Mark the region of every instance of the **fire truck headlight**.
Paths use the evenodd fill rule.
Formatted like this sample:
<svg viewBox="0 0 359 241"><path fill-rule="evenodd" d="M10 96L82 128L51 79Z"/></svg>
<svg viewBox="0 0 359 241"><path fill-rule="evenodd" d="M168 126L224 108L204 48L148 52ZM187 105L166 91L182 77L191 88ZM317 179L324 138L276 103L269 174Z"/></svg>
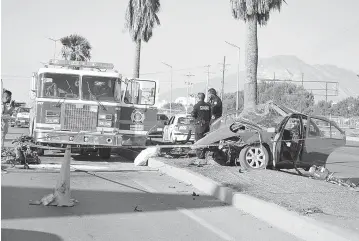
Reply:
<svg viewBox="0 0 359 241"><path fill-rule="evenodd" d="M73 141L74 140L74 136L70 136L69 139L69 141Z"/></svg>
<svg viewBox="0 0 359 241"><path fill-rule="evenodd" d="M59 124L60 122L60 118L52 117L51 118L47 117L45 119L45 123L50 124Z"/></svg>
<svg viewBox="0 0 359 241"><path fill-rule="evenodd" d="M84 142L88 142L88 140L89 138L85 136L84 138Z"/></svg>

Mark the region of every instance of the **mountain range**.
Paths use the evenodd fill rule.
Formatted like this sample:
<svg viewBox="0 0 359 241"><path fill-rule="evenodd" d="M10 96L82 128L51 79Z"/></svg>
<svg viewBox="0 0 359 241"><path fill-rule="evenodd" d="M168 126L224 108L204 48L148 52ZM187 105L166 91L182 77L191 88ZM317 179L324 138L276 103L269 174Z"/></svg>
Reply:
<svg viewBox="0 0 359 241"><path fill-rule="evenodd" d="M359 80L358 73L332 65L311 65L294 56L286 55L281 55L260 59L258 65L258 84L264 79L269 80L274 80L296 81L295 84L303 84L304 88L313 93L316 101L325 99L326 92L328 96L328 100L338 101L351 96L359 96ZM229 74L225 76L224 93L236 92L237 74ZM215 88L219 93L222 79L221 77L216 77L209 80L210 86L211 87ZM173 99L187 95L187 87L173 89ZM202 92L205 90L206 82L198 82L192 86L193 93ZM168 100L171 92L167 91L160 93L160 100ZM240 90L243 90L244 71L240 72Z"/></svg>

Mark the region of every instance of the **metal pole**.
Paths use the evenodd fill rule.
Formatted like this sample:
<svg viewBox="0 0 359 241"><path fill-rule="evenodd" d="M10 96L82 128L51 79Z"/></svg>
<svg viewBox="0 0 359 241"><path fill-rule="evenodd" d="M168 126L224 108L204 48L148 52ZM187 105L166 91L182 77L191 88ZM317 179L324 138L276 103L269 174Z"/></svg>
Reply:
<svg viewBox="0 0 359 241"><path fill-rule="evenodd" d="M225 68L226 64L225 63L226 58L224 55L223 68L222 76L221 91L221 98L223 101L224 93L224 84L225 72Z"/></svg>
<svg viewBox="0 0 359 241"><path fill-rule="evenodd" d="M326 96L325 94L326 101L325 116L327 115L328 99L327 101L328 95L327 91L328 93L328 84L326 81Z"/></svg>
<svg viewBox="0 0 359 241"><path fill-rule="evenodd" d="M240 77L240 48L238 48L238 59L237 74L237 94L236 98L237 96L236 101L236 110L239 111L239 93Z"/></svg>
<svg viewBox="0 0 359 241"><path fill-rule="evenodd" d="M304 81L303 83L304 79L304 73L302 73L302 90L304 93ZM302 98L300 98L300 112L304 111L303 110L302 104L304 104L302 102Z"/></svg>
<svg viewBox="0 0 359 241"><path fill-rule="evenodd" d="M187 109L188 111L189 101L189 87L192 83L189 81L190 77L195 76L190 73L189 72L186 76L188 77L188 81L184 83L188 84L187 85L187 97L186 110L186 114L188 114Z"/></svg>
<svg viewBox="0 0 359 241"><path fill-rule="evenodd" d="M170 78L170 114L172 117L172 104L173 100L172 98L173 82L173 66L168 64L164 62L161 63L163 64L170 68L171 69L170 72L171 70L170 75L171 75Z"/></svg>
<svg viewBox="0 0 359 241"><path fill-rule="evenodd" d="M210 70L209 72L210 66L211 65L208 65L204 67L207 67L207 77L206 90L205 97L206 95L205 100L207 103L208 101L208 97L209 83L209 78Z"/></svg>
<svg viewBox="0 0 359 241"><path fill-rule="evenodd" d="M240 47L236 45L226 41L224 42L227 43L229 45L238 49L238 58L237 75L237 87L236 104L236 110L239 111L239 94L240 78Z"/></svg>
<svg viewBox="0 0 359 241"><path fill-rule="evenodd" d="M173 69L171 65L171 73L170 88L170 114L172 117L172 104L173 100L172 98L173 82Z"/></svg>
<svg viewBox="0 0 359 241"><path fill-rule="evenodd" d="M50 40L54 42L54 59L56 59L56 42L62 40L60 39L47 38Z"/></svg>

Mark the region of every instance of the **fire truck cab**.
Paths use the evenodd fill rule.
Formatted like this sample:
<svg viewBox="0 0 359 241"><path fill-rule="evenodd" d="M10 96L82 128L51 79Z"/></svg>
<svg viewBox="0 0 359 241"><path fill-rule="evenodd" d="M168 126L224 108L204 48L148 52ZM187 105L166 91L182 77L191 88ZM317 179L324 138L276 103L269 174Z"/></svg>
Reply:
<svg viewBox="0 0 359 241"><path fill-rule="evenodd" d="M30 133L34 138L37 145L61 147L68 145L80 150L89 149L96 150L102 158L109 158L113 147L130 146L144 146L146 142L148 133L156 124L157 118L157 109L155 105L158 92L158 82L154 80L134 79L125 79L117 71L113 71L113 64L60 60L50 60L48 64L33 75L31 88L33 96L33 105L30 123ZM38 148L39 155L44 155L44 148Z"/></svg>

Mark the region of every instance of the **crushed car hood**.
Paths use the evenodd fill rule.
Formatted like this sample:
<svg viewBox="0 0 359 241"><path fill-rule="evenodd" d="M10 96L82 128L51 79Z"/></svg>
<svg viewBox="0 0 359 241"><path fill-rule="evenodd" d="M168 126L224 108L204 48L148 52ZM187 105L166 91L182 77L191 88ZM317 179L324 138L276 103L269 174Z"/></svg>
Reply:
<svg viewBox="0 0 359 241"><path fill-rule="evenodd" d="M211 125L211 131L204 137L200 140L195 143L195 145L208 145L236 136L240 135L243 141L249 138L253 135L253 131L265 131L269 128L275 127L288 115L296 112L289 108L275 104L271 101L267 102L267 103L257 106L256 110L245 110L240 113L233 115L233 114L221 117L212 127ZM230 127L234 123L239 126L244 127L236 133L231 131Z"/></svg>
<svg viewBox="0 0 359 241"><path fill-rule="evenodd" d="M195 143L194 145L209 145L235 136L239 136L240 135L243 140L245 140L252 136L252 132L248 130L255 131L263 131L263 129L259 126L243 120L239 120L234 123L237 127L238 128L244 128L244 131L240 130L236 133L232 131L231 130L229 125L223 126L220 128L214 131L209 132L207 135Z"/></svg>

